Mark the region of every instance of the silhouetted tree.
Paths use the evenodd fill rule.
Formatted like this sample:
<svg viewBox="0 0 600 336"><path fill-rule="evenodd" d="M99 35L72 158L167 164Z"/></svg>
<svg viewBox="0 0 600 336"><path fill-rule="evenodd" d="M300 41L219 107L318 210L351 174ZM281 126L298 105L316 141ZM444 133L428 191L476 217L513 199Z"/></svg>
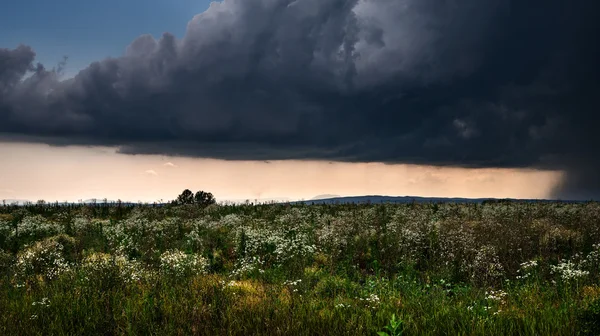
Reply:
<svg viewBox="0 0 600 336"><path fill-rule="evenodd" d="M193 192L188 189L185 189L177 198L177 204L181 205L182 204L193 204L194 202L194 196Z"/></svg>
<svg viewBox="0 0 600 336"><path fill-rule="evenodd" d="M197 191L194 197L194 200L195 204L202 206L208 206L208 205L216 203L216 201L212 193L208 192L201 191Z"/></svg>

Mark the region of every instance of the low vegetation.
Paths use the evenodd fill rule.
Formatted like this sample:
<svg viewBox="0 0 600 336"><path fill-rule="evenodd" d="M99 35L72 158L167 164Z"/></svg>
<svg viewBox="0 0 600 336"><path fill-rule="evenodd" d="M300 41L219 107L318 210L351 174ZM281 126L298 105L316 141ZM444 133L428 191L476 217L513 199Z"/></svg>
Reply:
<svg viewBox="0 0 600 336"><path fill-rule="evenodd" d="M162 206L106 205L0 206L0 335L81 335L85 334L150 335L545 335L600 334L600 204L529 203L357 205L216 205L201 194L196 202L188 200Z"/></svg>

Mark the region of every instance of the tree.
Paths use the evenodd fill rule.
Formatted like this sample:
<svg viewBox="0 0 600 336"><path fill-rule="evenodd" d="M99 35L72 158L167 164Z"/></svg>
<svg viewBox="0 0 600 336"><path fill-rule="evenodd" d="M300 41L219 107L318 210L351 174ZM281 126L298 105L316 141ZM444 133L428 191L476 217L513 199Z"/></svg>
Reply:
<svg viewBox="0 0 600 336"><path fill-rule="evenodd" d="M202 206L206 206L217 203L212 193L208 192L201 191L197 191L194 197L194 202L198 205Z"/></svg>
<svg viewBox="0 0 600 336"><path fill-rule="evenodd" d="M177 204L181 205L184 204L193 204L194 202L194 196L193 192L188 189L185 189L177 198Z"/></svg>

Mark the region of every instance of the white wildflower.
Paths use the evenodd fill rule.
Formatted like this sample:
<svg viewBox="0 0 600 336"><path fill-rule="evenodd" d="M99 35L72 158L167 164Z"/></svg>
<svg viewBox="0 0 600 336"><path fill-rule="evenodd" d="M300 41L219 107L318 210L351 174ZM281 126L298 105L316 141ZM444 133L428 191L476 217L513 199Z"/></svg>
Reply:
<svg viewBox="0 0 600 336"><path fill-rule="evenodd" d="M565 281L576 280L580 278L586 277L590 272L578 269L577 269L575 265L570 261L562 262L557 265L551 265L551 274L557 274Z"/></svg>
<svg viewBox="0 0 600 336"><path fill-rule="evenodd" d="M163 253L160 257L160 269L162 273L178 277L204 273L208 265L207 259L197 254L187 254L178 250L170 250Z"/></svg>

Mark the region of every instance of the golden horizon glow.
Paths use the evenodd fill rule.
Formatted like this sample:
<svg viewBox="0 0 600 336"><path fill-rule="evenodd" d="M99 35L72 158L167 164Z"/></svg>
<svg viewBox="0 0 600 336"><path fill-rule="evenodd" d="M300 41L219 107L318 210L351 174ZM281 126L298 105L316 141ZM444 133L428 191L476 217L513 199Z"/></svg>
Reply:
<svg viewBox="0 0 600 336"><path fill-rule="evenodd" d="M310 199L318 195L329 194L344 196L358 196L369 195L482 198L547 198L564 175L559 171L543 171L531 169L505 169L495 168L475 169L402 164L394 165L379 163L348 163L313 161L231 161L148 155L132 155L118 154L115 148L101 147L55 147L39 144L11 143L0 143L0 156L3 162L0 168L0 199L18 199L74 202L81 199L101 199L150 202L173 200L183 189L210 191L220 201L230 200L279 199L286 198L290 200Z"/></svg>

